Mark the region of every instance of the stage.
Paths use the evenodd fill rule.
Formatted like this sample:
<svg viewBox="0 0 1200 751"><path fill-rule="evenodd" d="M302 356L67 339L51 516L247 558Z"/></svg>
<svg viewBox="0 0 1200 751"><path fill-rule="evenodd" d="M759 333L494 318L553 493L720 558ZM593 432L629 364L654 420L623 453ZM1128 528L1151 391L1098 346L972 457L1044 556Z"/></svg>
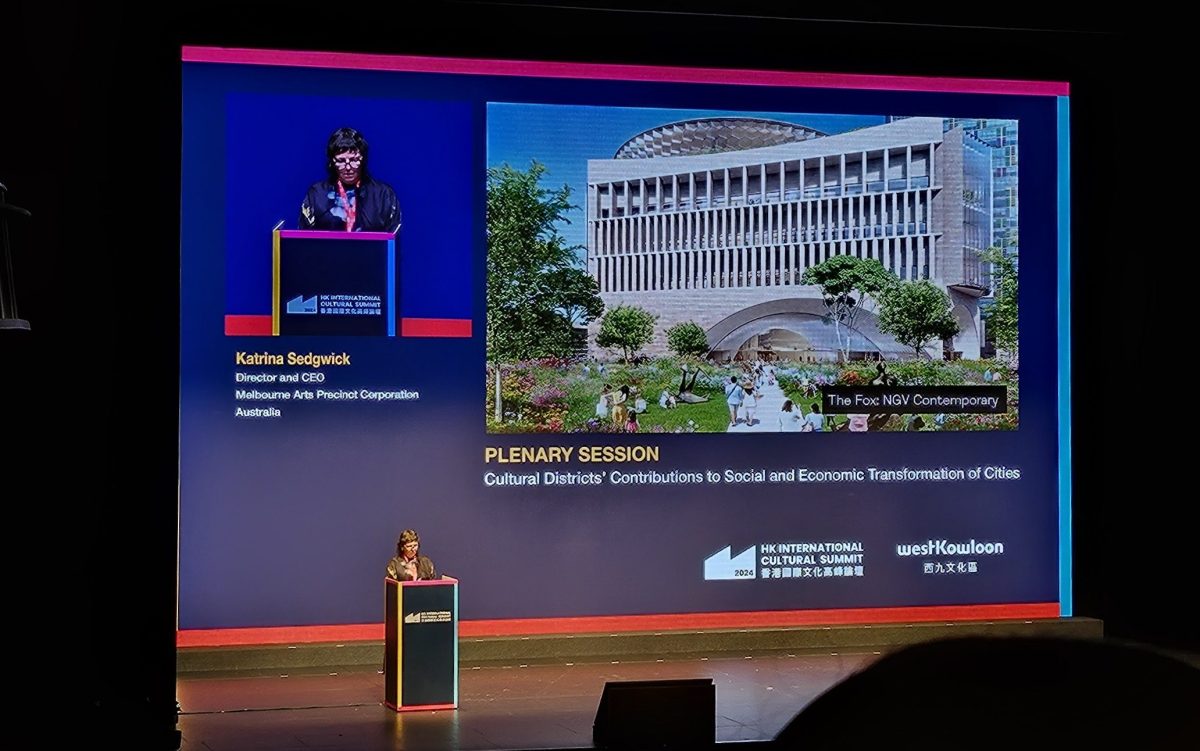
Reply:
<svg viewBox="0 0 1200 751"><path fill-rule="evenodd" d="M712 677L717 687L716 733L718 742L770 740L806 703L842 679L876 659L876 652L850 654L745 656L663 661L642 661L464 668L460 672L460 708L455 711L396 713L382 705L383 675L374 671L312 671L254 676L233 674L183 676L177 681L183 751L283 750L320 748L334 750L558 749L592 747L592 725L605 681Z"/></svg>
<svg viewBox="0 0 1200 751"><path fill-rule="evenodd" d="M976 635L1102 637L1102 623L1092 619L1068 618L1018 621L914 623L762 629L713 629L682 632L549 635L460 640L459 710L397 714L383 705L382 646L379 642L292 644L179 649L177 693L181 709L182 750L208 751L302 749L559 749L592 747L592 724L606 682L712 677L716 686L716 741L749 748L773 738L809 701L888 651L907 644L954 636Z"/></svg>

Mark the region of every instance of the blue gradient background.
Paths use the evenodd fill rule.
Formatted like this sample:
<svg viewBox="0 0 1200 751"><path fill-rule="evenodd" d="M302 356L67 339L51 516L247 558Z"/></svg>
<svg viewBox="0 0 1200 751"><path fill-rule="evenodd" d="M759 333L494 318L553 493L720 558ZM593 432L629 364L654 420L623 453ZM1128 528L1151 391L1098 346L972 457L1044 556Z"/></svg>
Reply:
<svg viewBox="0 0 1200 751"><path fill-rule="evenodd" d="M400 529L414 527L441 571L461 578L461 616L466 619L1059 601L1058 251L1056 98L563 80L184 64L181 333L179 625L181 629L379 622L382 572ZM484 322L486 107L488 101L713 110L1018 118L1021 129L1021 428L1016 432L739 435L487 436L484 426ZM260 234L269 249L269 228L281 218L293 223L304 188L321 176L324 140L333 126L359 126L371 141L373 170L397 189L404 213L401 307L403 316L472 318L474 337L463 339L301 337L285 338L224 337L223 315L258 312ZM483 448L488 445L595 445L603 443L659 444L658 471L689 470L1005 465L1022 468L1017 482L558 488L484 488ZM279 421L239 421L234 418L234 352L350 351L353 367L326 371L335 388L407 388L421 391L420 401L397 403L287 403ZM702 581L702 560L730 544L736 552L757 543L846 539L864 542L866 577L817 580ZM978 575L923 576L920 559L896 557L895 544L941 538L1003 541L1004 556L980 557ZM612 469L564 464L537 469Z"/></svg>

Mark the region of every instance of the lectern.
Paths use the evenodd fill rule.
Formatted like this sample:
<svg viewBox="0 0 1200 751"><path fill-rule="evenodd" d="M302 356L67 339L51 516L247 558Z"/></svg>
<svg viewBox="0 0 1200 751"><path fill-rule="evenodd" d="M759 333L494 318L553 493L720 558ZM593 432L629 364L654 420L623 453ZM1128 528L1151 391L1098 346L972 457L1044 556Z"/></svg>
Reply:
<svg viewBox="0 0 1200 751"><path fill-rule="evenodd" d="M456 709L458 702L458 579L444 576L439 579L401 582L385 578L386 615L385 620L385 705L397 711Z"/></svg>

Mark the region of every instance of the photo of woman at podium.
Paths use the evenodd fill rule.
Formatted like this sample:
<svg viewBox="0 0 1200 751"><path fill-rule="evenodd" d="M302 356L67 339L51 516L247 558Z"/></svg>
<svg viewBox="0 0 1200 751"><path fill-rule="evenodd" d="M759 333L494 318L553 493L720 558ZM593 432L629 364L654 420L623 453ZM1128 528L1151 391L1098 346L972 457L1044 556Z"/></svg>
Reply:
<svg viewBox="0 0 1200 751"><path fill-rule="evenodd" d="M344 127L334 131L329 138L326 150L328 174L325 179L314 183L309 189L301 205L298 228L302 230L349 232L394 232L401 223L401 213L395 192L389 184L376 180L371 176L368 167L369 146L363 135L354 129Z"/></svg>
<svg viewBox="0 0 1200 751"><path fill-rule="evenodd" d="M419 554L419 536L415 530L406 529L401 534L397 542L397 554L387 564L387 576L393 580L403 581L432 580L438 578L433 563L430 558Z"/></svg>

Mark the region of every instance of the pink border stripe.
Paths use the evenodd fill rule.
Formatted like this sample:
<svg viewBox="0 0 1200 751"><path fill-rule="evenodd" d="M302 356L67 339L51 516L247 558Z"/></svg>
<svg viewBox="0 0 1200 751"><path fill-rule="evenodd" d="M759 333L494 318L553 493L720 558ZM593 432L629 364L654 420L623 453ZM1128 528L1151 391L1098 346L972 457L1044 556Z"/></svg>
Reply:
<svg viewBox="0 0 1200 751"><path fill-rule="evenodd" d="M1059 603L1033 603L1029 604L1010 604L807 610L616 616L577 617L542 619L473 620L460 622L460 637L477 637L577 633L610 633L640 631L722 629L739 628L770 628L827 625L843 625L1007 619L1056 618L1060 616Z"/></svg>
<svg viewBox="0 0 1200 751"><path fill-rule="evenodd" d="M394 240L395 234L386 232L350 232L299 230L279 230L280 238L297 239L328 239L332 236L337 239L368 240Z"/></svg>
<svg viewBox="0 0 1200 751"><path fill-rule="evenodd" d="M272 336L272 315L226 315L224 323L224 333L228 336Z"/></svg>
<svg viewBox="0 0 1200 751"><path fill-rule="evenodd" d="M603 64L423 57L374 54L200 47L186 46L181 49L183 62L218 63L430 73L694 83L933 92L1060 96L1069 95L1069 84L1065 82L991 79L789 72L758 70Z"/></svg>
<svg viewBox="0 0 1200 751"><path fill-rule="evenodd" d="M402 318L400 335L407 337L445 337L468 338L472 336L472 319Z"/></svg>
<svg viewBox="0 0 1200 751"><path fill-rule="evenodd" d="M459 623L459 638L588 633L615 633L645 631L756 628L932 622L1047 619L1061 617L1059 603L1011 604L743 612L489 620L466 620ZM177 648L239 646L272 644L383 640L385 626L381 624L189 630L177 631Z"/></svg>

